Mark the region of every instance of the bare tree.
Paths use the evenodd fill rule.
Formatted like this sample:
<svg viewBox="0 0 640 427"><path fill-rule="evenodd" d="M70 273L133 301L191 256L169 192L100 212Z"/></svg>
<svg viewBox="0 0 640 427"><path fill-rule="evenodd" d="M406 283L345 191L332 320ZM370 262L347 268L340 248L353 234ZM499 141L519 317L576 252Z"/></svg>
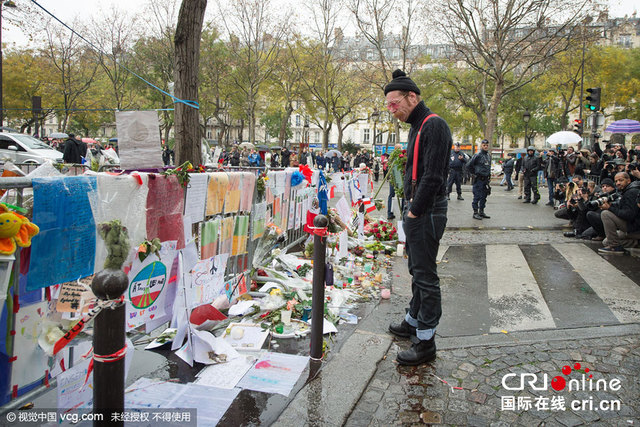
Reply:
<svg viewBox="0 0 640 427"><path fill-rule="evenodd" d="M259 93L265 81L270 77L274 70L274 61L280 48L281 41L285 33L288 17L278 22L272 12L274 8L269 0L231 0L224 10L220 4L220 15L230 39L230 48L233 54L235 69L233 75L234 83L246 98L246 114L250 141L255 142L256 121Z"/></svg>
<svg viewBox="0 0 640 427"><path fill-rule="evenodd" d="M201 129L199 125L199 112L194 104L198 101L198 82L201 35L207 0L183 0L178 19L175 37L175 97L187 102L175 102L175 150L177 163L181 164L187 161L197 165L202 163L201 137Z"/></svg>
<svg viewBox="0 0 640 427"><path fill-rule="evenodd" d="M131 52L134 40L138 37L137 27L138 23L138 16L132 16L112 6L108 12L92 20L90 27L90 39L96 48L96 53L100 66L111 84L111 93L114 103L112 107L119 109L125 109L130 107L135 98L135 90L133 86L128 84L134 77L127 69L131 64Z"/></svg>
<svg viewBox="0 0 640 427"><path fill-rule="evenodd" d="M60 127L62 131L66 130L74 108L78 108L78 102L83 94L87 92L93 83L98 67L91 52L84 46L84 42L74 34L63 28L53 27L46 28L47 42L46 47L42 49L42 54L50 63L57 74L50 83L57 88L62 98L63 109L61 114L62 118Z"/></svg>
<svg viewBox="0 0 640 427"><path fill-rule="evenodd" d="M496 127L498 111L501 101L505 96L529 83L544 73L551 59L558 53L566 50L575 34L575 27L580 22L586 1L580 0L447 0L440 3L438 21L440 29L455 48L457 56L451 59L462 61L492 83L492 92L484 94L483 102L486 113L486 124L483 129L484 137L492 142Z"/></svg>

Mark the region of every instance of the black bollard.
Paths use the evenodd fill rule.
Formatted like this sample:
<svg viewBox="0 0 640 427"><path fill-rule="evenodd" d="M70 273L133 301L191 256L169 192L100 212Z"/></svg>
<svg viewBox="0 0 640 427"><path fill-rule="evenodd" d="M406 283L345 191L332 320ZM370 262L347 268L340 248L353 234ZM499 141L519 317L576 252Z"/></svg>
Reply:
<svg viewBox="0 0 640 427"><path fill-rule="evenodd" d="M124 426L124 421L111 422L111 413L124 413L125 361L122 357L121 359L113 362L102 362L94 360L93 380L94 384L93 397L93 413L102 415L94 418L94 426ZM93 346L95 355L104 356L113 354L125 347L125 305L120 305L113 309L105 308L97 315L94 321L94 327ZM128 277L122 270L106 269L99 272L94 276L91 288L96 297L100 300L115 300L121 296L128 286Z"/></svg>
<svg viewBox="0 0 640 427"><path fill-rule="evenodd" d="M311 332L310 355L312 359L321 360L323 352L323 319L324 315L325 283L326 245L326 236L322 236L317 234L314 235L314 255L313 278L312 301L312 321ZM314 228L327 230L328 220L324 215L317 215L314 219ZM319 232L322 230L315 230Z"/></svg>

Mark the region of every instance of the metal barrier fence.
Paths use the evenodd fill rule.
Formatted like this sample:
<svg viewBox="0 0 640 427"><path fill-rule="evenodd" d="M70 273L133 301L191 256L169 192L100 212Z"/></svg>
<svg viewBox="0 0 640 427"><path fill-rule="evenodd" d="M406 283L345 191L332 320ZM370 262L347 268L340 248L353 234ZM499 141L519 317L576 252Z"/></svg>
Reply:
<svg viewBox="0 0 640 427"><path fill-rule="evenodd" d="M241 273L247 274L251 270L254 254L260 239L252 239L254 231L253 226L253 217L255 213L254 205L262 201L259 197L256 184L252 199L252 208L249 213L249 230L247 240L247 250L245 254L229 257L225 274L225 280ZM15 196L11 199L11 203L19 207L24 207L24 190L32 188L32 179L24 177L0 177L0 189L15 191ZM45 378L44 384L32 389L33 384L28 386L30 390L14 396L0 408L0 413L16 408L45 392L49 387L56 386L55 378L51 379ZM300 221L300 227L287 230L287 248L297 245L309 236L303 231L304 221ZM20 249L15 254L15 260L13 266L13 284L14 300L19 300ZM222 172L252 172L256 174L256 178L262 172L263 168L254 168L241 167L237 168L212 169L211 171ZM200 242L201 223L194 223L193 228L197 237L196 241ZM18 350L13 345L13 337L9 337L10 347L15 350L10 357L16 355ZM15 325L16 313L8 313L12 318L12 325ZM287 195L289 199L293 198L295 189L291 189ZM76 167L86 169L85 165L72 165ZM234 214L224 214L230 217ZM138 333L138 338L144 335ZM0 306L0 312L4 308Z"/></svg>

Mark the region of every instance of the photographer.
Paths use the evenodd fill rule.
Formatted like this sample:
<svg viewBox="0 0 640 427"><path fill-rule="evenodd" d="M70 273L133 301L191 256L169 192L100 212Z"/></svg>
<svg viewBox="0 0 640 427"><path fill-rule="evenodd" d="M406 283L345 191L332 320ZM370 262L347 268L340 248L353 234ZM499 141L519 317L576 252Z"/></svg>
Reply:
<svg viewBox="0 0 640 427"><path fill-rule="evenodd" d="M611 199L615 199L620 196L616 192L616 188L614 182L609 178L605 178L601 183L601 191L595 195L595 200L591 203L598 208L587 212L587 220L593 230L593 235L592 240L597 241L602 241L605 237L604 229L601 217L602 209L600 208L601 202Z"/></svg>
<svg viewBox="0 0 640 427"><path fill-rule="evenodd" d="M620 255L625 253L624 246L635 246L635 240L619 236L618 229L624 233L632 233L640 231L640 209L637 202L638 196L640 192L640 182L631 183L630 175L625 172L621 172L615 175L615 183L617 188L620 193L620 197L616 200L606 200L600 206L603 211L601 217L606 238L604 242L605 246L599 249L599 253Z"/></svg>
<svg viewBox="0 0 640 427"><path fill-rule="evenodd" d="M583 181L582 186L577 188L572 197L567 203L567 208L570 212L570 217L573 218L573 224L574 230L571 232L565 232L564 237L572 237L590 239L592 233L588 234L584 232L591 227L587 219L588 211L597 210L599 205L591 203L594 199L594 194L595 186L593 181L589 182Z"/></svg>
<svg viewBox="0 0 640 427"><path fill-rule="evenodd" d="M572 179L565 187L565 206L561 206L554 214L556 218L569 220L573 222L575 218L575 211L573 210L571 205L577 205L577 199L579 196L577 193L579 189L583 187L584 181L582 177L576 174Z"/></svg>
<svg viewBox="0 0 640 427"><path fill-rule="evenodd" d="M553 194L554 200L557 200L559 205L558 208L565 205L566 199L567 186L568 182L567 178L563 176L563 177L559 178L557 183L555 186L555 190Z"/></svg>
<svg viewBox="0 0 640 427"><path fill-rule="evenodd" d="M626 171L630 176L632 182L634 182L640 180L640 165L638 162L634 162L627 165L627 169Z"/></svg>
<svg viewBox="0 0 640 427"><path fill-rule="evenodd" d="M554 206L554 191L556 188L556 183L558 179L562 176L562 171L560 158L556 154L556 149L549 149L548 152L547 160L544 171L548 186L548 191L549 199L547 205L550 206Z"/></svg>

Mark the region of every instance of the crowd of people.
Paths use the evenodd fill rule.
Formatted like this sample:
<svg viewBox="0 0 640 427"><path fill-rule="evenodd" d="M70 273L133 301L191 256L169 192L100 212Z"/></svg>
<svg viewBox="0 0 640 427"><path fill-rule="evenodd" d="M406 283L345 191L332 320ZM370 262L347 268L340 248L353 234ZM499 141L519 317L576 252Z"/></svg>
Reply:
<svg viewBox="0 0 640 427"><path fill-rule="evenodd" d="M280 167L296 167L300 165L307 165L316 168L334 172L343 171L349 171L364 164L372 170L377 181L381 168L383 158L378 158L369 150L360 149L354 154L347 152L341 153L336 150L312 150L304 148L299 152L291 151L287 146L280 149L266 150L260 152L252 148L243 148L235 144L230 150L223 149L218 158L218 163L224 166L241 167L263 167L267 165L273 168Z"/></svg>
<svg viewBox="0 0 640 427"><path fill-rule="evenodd" d="M573 230L564 233L566 237L602 241L604 246L598 252L608 254L624 254L626 248L636 247L640 238L640 144L628 150L621 144L607 144L604 150L596 143L592 150L584 149L577 150L572 147L565 149L548 149L540 153L532 146L528 147L526 155L516 160L512 154L503 164L504 180L508 192L515 188L511 183L511 176L515 171L518 184L518 199L523 199L524 203L536 204L541 197L538 187L548 187L548 201L546 205L554 207L556 217L570 221Z"/></svg>

